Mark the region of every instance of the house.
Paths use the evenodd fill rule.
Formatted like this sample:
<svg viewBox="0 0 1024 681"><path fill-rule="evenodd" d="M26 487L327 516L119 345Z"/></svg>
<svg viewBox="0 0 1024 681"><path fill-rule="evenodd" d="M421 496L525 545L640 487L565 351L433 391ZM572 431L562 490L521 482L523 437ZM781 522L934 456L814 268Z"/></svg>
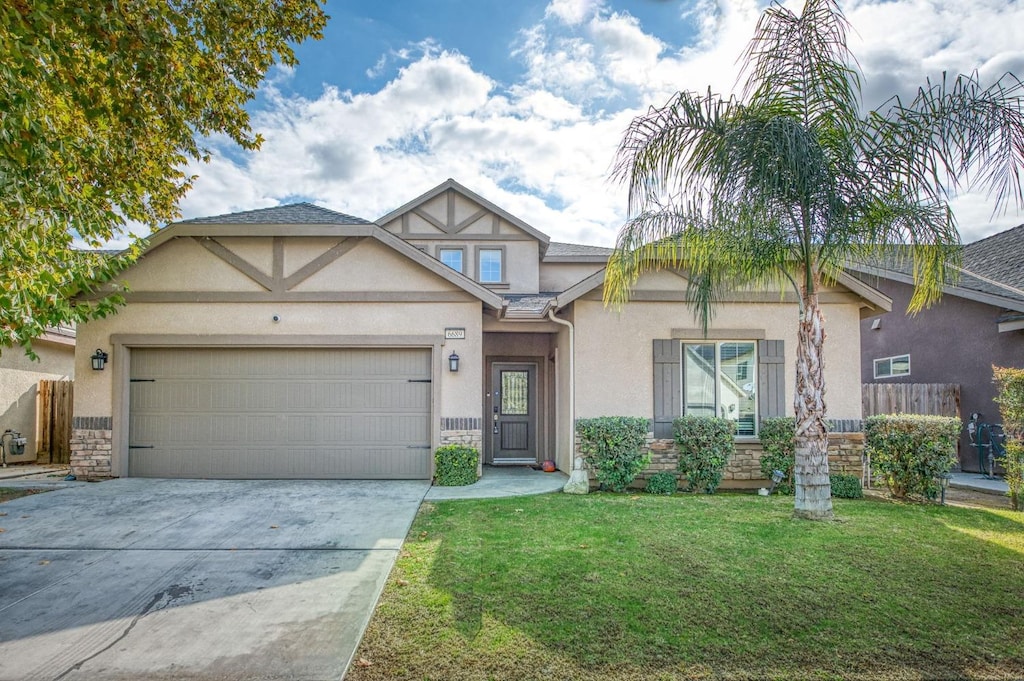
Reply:
<svg viewBox="0 0 1024 681"><path fill-rule="evenodd" d="M0 434L9 429L20 433L27 440L23 455L7 456L8 463L27 463L36 461L38 448L37 427L37 406L38 388L40 380L66 380L74 378L75 354L75 329L68 327L51 328L31 343L38 360L32 360L21 347L4 348L0 354Z"/></svg>
<svg viewBox="0 0 1024 681"><path fill-rule="evenodd" d="M552 242L546 234L450 179L373 222L303 203L172 223L151 237L140 260L123 274L127 304L116 315L80 326L72 468L83 477L128 476L236 478L431 478L433 448L453 441L479 447L486 464L533 464L550 458L566 472L574 465L574 419L611 414L652 418L651 446L656 468L672 465L671 420L682 413L719 413L738 420L743 451L726 477L741 483L757 477L757 419L790 412L797 306L777 291L739 290L721 307L706 339L685 304L686 277L680 272L660 271L641 278L632 302L619 313L605 308L600 296L609 249ZM864 283L846 276L822 295L830 331L827 369L831 417L838 423L860 423L858 355L860 318L888 308L889 300ZM859 434L839 435L835 447L860 471ZM93 347L110 355L103 371L89 368Z"/></svg>
<svg viewBox="0 0 1024 681"><path fill-rule="evenodd" d="M851 267L860 279L893 299L893 311L865 319L861 324L861 370L863 383L946 383L960 385L960 413L965 422L973 412L981 412L983 422L998 423L1000 418L992 376L992 365L1024 367L1024 243L1024 224L964 246L959 281L944 287L940 302L912 317L905 313L913 291L910 261L904 259L888 258ZM965 429L960 445L961 468L966 471L980 472L977 451L972 447Z"/></svg>

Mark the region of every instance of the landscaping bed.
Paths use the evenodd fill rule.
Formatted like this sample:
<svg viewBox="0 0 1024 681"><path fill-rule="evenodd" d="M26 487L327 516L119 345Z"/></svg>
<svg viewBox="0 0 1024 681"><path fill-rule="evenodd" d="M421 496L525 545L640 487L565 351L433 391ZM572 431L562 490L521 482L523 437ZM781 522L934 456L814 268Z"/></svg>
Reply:
<svg viewBox="0 0 1024 681"><path fill-rule="evenodd" d="M548 679L817 678L887 679L1020 678L1024 661L1024 513L874 500L836 501L837 523L792 521L792 498L732 494L671 496L594 494L583 497L564 495L423 504L347 677L354 681L378 679Z"/></svg>

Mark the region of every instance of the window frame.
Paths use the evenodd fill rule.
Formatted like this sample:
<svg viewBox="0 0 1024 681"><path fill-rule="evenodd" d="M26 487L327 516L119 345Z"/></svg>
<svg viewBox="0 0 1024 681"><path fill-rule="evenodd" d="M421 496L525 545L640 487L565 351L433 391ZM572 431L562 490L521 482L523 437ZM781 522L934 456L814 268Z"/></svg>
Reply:
<svg viewBox="0 0 1024 681"><path fill-rule="evenodd" d="M508 282L506 264L507 266L506 250L504 246L493 245L476 246L474 259L475 269L475 280L479 283L485 286L507 286ZM481 274L481 259L483 252L498 252L499 261L500 277L498 281L483 281Z"/></svg>
<svg viewBox="0 0 1024 681"><path fill-rule="evenodd" d="M441 262L453 270L462 274L467 274L466 269L466 246L460 246L438 245L436 251L436 259ZM462 267L459 269L452 267L442 259L443 253L446 251L456 251L460 252L461 263Z"/></svg>
<svg viewBox="0 0 1024 681"><path fill-rule="evenodd" d="M714 416L724 418L719 413L721 398L720 392L722 379L722 346L728 344L750 344L753 349L753 366L749 369L746 382L753 385L750 394L753 410L752 433L736 433L735 440L755 440L759 437L760 403L759 385L760 351L759 339L710 339L679 339L680 398L679 409L682 415L686 415L688 406L687 391L687 346L714 345ZM730 419L739 424L739 418Z"/></svg>
<svg viewBox="0 0 1024 681"><path fill-rule="evenodd" d="M905 353L888 357L877 358L873 360L873 379L898 378L911 375L911 362L910 353ZM893 373L892 369L894 360L901 360L905 358L906 364L906 372L897 373ZM889 373L879 374L879 364L883 362L888 362L889 366Z"/></svg>

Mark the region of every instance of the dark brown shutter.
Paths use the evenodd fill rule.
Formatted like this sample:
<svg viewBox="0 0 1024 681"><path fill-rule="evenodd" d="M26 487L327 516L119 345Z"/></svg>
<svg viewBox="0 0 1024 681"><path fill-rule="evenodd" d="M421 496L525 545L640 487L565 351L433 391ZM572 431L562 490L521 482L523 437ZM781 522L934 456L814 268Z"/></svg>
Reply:
<svg viewBox="0 0 1024 681"><path fill-rule="evenodd" d="M654 412L653 429L654 437L660 439L673 439L673 420L681 415L681 344L679 340L665 340L655 339L653 343Z"/></svg>
<svg viewBox="0 0 1024 681"><path fill-rule="evenodd" d="M790 415L791 410L786 408L788 403L785 386L785 376L786 368L784 352L784 340L759 340L758 345L758 406L760 418L780 417Z"/></svg>

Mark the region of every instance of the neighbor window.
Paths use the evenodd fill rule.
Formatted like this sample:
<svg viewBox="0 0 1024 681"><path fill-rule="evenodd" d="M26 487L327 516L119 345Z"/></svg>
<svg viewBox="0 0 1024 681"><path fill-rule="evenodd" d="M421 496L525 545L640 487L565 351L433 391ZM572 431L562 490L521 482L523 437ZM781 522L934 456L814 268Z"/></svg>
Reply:
<svg viewBox="0 0 1024 681"><path fill-rule="evenodd" d="M887 358L877 359L873 361L874 371L874 378L885 378L910 375L910 356L907 354Z"/></svg>
<svg viewBox="0 0 1024 681"><path fill-rule="evenodd" d="M478 280L482 283L492 283L496 284L503 282L502 261L503 251L500 249L480 249L478 252Z"/></svg>
<svg viewBox="0 0 1024 681"><path fill-rule="evenodd" d="M464 272L464 263L463 265L464 253L462 248L443 248L439 250L439 258L441 262L456 271L462 273Z"/></svg>
<svg viewBox="0 0 1024 681"><path fill-rule="evenodd" d="M755 383L757 354L755 341L729 341L725 342L683 343L683 413L687 415L725 418L736 422L736 434L739 438L756 436L757 412L756 387Z"/></svg>

